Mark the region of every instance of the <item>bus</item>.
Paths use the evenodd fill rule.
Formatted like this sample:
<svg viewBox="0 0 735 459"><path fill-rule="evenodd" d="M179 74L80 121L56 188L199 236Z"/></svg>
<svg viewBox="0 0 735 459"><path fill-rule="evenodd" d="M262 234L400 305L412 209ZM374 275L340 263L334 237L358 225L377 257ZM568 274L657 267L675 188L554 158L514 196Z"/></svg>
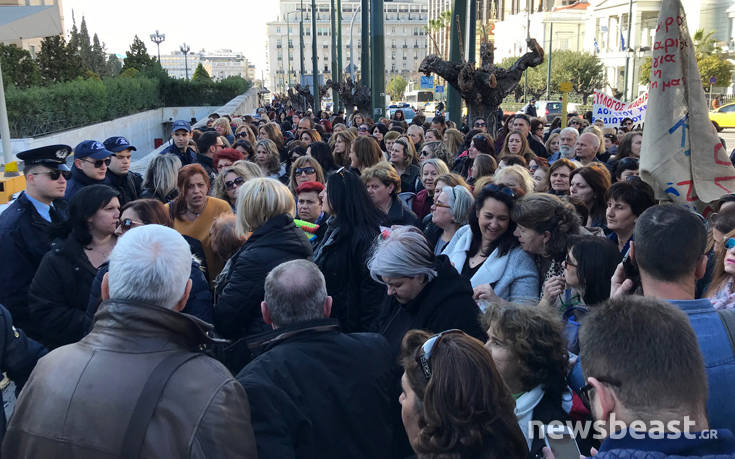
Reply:
<svg viewBox="0 0 735 459"><path fill-rule="evenodd" d="M417 109L425 109L426 105L433 102L434 98L434 94L432 90L417 90L415 91L406 92L404 96L404 101Z"/></svg>

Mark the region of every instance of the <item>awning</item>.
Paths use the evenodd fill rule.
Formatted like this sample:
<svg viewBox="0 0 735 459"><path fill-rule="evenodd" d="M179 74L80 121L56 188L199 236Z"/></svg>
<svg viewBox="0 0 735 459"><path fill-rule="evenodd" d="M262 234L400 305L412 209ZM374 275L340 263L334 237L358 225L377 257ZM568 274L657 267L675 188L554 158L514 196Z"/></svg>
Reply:
<svg viewBox="0 0 735 459"><path fill-rule="evenodd" d="M58 35L63 33L60 15L60 11L57 5L51 5L47 6L0 6L0 41L13 41L21 39L40 38L49 36Z"/></svg>

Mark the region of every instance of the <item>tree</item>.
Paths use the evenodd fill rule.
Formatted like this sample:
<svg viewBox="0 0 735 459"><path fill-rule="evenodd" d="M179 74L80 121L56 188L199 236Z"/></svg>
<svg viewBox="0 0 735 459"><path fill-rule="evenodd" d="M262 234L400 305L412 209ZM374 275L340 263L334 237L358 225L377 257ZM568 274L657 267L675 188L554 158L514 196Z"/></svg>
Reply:
<svg viewBox="0 0 735 459"><path fill-rule="evenodd" d="M2 73L4 88L11 84L19 88L26 88L39 83L40 79L40 75L38 65L32 58L31 54L26 50L19 48L15 45L5 45L0 42L0 61L2 64Z"/></svg>
<svg viewBox="0 0 735 459"><path fill-rule="evenodd" d="M58 35L44 38L41 44L41 49L37 57L37 61L40 73L42 84L49 84L57 82L67 81L75 79L83 74L84 70L80 58L74 51L71 46L68 46L63 37Z"/></svg>
<svg viewBox="0 0 735 459"><path fill-rule="evenodd" d="M392 78L388 84L385 89L390 95L392 100L397 101L402 100L405 92L405 90L408 84L406 80L399 75Z"/></svg>
<svg viewBox="0 0 735 459"><path fill-rule="evenodd" d="M192 80L198 81L199 80L206 80L211 81L211 77L203 66L201 62L197 65L197 66L192 77Z"/></svg>
<svg viewBox="0 0 735 459"><path fill-rule="evenodd" d="M78 53L85 68L86 69L90 69L96 72L93 67L92 62L92 47L88 31L85 17L83 16L80 27L78 38Z"/></svg>
<svg viewBox="0 0 735 459"><path fill-rule="evenodd" d="M145 45L136 34L129 50L126 53L122 70L125 70L129 68L134 68L140 71L144 71L153 64L153 60L148 53Z"/></svg>
<svg viewBox="0 0 735 459"><path fill-rule="evenodd" d="M604 71L604 66L597 56L586 52L560 51L554 55L563 70L561 77L566 81L572 81L573 91L582 96L583 104L587 104L588 97L594 93L594 90L601 90L605 85L606 81Z"/></svg>
<svg viewBox="0 0 735 459"><path fill-rule="evenodd" d="M95 32L93 39L93 43L91 51L90 60L90 69L97 74L101 76L105 76L110 75L107 73L106 58L106 53L104 48L104 44L101 44L99 40L98 36Z"/></svg>
<svg viewBox="0 0 735 459"><path fill-rule="evenodd" d="M105 65L106 69L104 74L111 76L116 76L121 72L123 64L118 57L114 54L109 54Z"/></svg>

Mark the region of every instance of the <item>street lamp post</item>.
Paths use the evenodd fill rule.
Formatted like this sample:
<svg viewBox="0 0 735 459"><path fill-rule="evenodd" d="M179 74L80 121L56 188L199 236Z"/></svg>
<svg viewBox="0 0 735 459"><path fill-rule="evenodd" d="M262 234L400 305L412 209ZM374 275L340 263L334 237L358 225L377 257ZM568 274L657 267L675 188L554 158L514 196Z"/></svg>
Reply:
<svg viewBox="0 0 735 459"><path fill-rule="evenodd" d="M161 63L160 52L160 45L164 40L165 42L165 34L160 34L158 30L156 30L154 34L150 34L150 38L157 46L157 51L159 64Z"/></svg>
<svg viewBox="0 0 735 459"><path fill-rule="evenodd" d="M184 54L185 60L185 67L186 77L187 81L189 79L188 72L188 62L187 55L190 51L190 47L185 43L181 46L180 47L180 51Z"/></svg>
<svg viewBox="0 0 735 459"><path fill-rule="evenodd" d="M350 60L349 69L350 73L353 84L355 81L355 69L353 55L354 55L353 40L353 29L354 23L357 13L361 11L361 5L357 5L357 7L354 12L350 24L350 53L349 62Z"/></svg>

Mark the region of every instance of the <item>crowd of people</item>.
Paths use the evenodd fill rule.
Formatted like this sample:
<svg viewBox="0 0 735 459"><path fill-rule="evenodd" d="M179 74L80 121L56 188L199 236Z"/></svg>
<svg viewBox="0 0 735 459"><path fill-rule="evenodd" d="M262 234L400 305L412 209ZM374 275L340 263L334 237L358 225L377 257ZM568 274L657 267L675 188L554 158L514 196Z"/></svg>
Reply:
<svg viewBox="0 0 735 459"><path fill-rule="evenodd" d="M607 435L579 434L571 442L583 455L603 458L691 456L735 457L735 195L724 195L708 219L679 206L657 203L653 189L638 177L642 134L628 118L616 129L573 115L566 126L522 113L507 115L495 136L480 117L458 126L441 116L405 118L400 108L391 117L373 120L360 113L297 112L277 100L250 116L213 115L198 128L183 120L173 122L170 144L151 158L143 175L130 171L133 146L123 137L83 141L76 146L52 145L18 153L28 186L0 216L0 342L1 368L15 383L19 399L2 438L3 457L506 458L555 457L534 425L597 421ZM685 424L693 436L678 436L675 427L656 432L658 422Z"/></svg>

